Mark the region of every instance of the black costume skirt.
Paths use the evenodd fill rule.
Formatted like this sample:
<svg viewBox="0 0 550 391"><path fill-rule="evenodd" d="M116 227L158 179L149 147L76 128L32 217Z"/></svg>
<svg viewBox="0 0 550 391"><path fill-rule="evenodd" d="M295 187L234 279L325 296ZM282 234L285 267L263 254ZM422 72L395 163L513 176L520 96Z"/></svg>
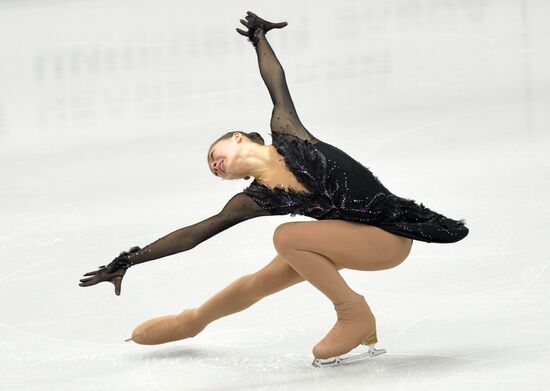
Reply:
<svg viewBox="0 0 550 391"><path fill-rule="evenodd" d="M377 215L376 221L371 224L396 235L427 242L444 243L452 243L460 241L468 235L469 230L465 225L465 219L457 220L451 219L424 206L422 203L418 204L413 200L404 198L391 194L383 198L373 206Z"/></svg>

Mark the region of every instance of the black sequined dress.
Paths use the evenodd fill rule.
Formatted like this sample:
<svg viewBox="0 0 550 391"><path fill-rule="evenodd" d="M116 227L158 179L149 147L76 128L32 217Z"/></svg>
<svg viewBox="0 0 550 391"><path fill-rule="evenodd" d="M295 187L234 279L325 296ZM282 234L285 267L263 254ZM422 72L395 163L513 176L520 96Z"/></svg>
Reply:
<svg viewBox="0 0 550 391"><path fill-rule="evenodd" d="M373 174L370 170L336 147L319 140L306 129L299 119L288 89L284 71L262 30L256 30L253 44L256 51L261 76L266 85L273 104L270 126L273 145L284 158L287 167L308 190L310 194L280 188L270 189L255 180L241 192L233 196L218 213L199 222L176 230L128 256L135 264L189 250L213 236L241 222L256 217L274 215L303 215L318 219L342 219L372 225L401 236L427 242L452 243L462 239L469 233L464 220L454 220L418 204L413 200L400 197L391 193Z"/></svg>

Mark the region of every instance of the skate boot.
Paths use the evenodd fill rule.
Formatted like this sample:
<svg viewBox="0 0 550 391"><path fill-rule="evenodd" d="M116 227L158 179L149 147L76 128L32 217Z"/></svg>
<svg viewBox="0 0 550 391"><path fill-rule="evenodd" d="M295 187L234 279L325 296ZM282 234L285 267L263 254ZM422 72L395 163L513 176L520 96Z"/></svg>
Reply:
<svg viewBox="0 0 550 391"><path fill-rule="evenodd" d="M134 329L131 338L124 340L128 341L132 340L138 344L153 345L165 343L193 337L199 333L208 325L199 320L196 315L195 308L183 310L179 315L172 315L155 318L144 322Z"/></svg>
<svg viewBox="0 0 550 391"><path fill-rule="evenodd" d="M359 295L357 297L343 301L334 305L337 315L337 321L333 327L329 332L313 349L313 354L315 358L312 365L316 367L329 366L337 365L385 353L384 349L379 350L374 348L374 345L377 341L375 318L365 300L364 296ZM349 352L360 345L369 345L369 351L361 354L345 357L340 357L344 354Z"/></svg>

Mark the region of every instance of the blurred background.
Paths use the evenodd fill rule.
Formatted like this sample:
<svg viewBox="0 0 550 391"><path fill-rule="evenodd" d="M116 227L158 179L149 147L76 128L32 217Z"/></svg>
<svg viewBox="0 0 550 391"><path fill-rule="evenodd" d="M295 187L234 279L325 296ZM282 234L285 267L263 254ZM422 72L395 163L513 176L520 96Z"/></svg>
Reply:
<svg viewBox="0 0 550 391"><path fill-rule="evenodd" d="M451 390L484 390L493 385L505 390L540 390L550 384L550 312L547 237L549 232L550 148L550 3L540 0L401 0L180 2L164 0L0 0L0 255L0 388L7 390L220 390L388 389L407 390L438 386ZM247 310L215 322L194 339L147 347L123 341L141 321L197 306L239 276L259 270L276 255L272 242L273 229L285 221L312 220L302 216L280 216L249 220L223 232L189 251L136 266L126 274L119 297L110 283L82 289L78 283L83 274L111 261L120 251L147 244L175 230L210 217L253 180L225 181L210 174L205 157L212 141L230 130L257 131L271 144L269 124L272 106L251 43L235 31L248 10L272 22L288 21L286 28L266 34L282 65L301 121L318 138L342 149L369 168L394 194L415 200L453 219L465 219L471 234L461 242L445 245L415 241L409 259L397 268L374 273L346 270L340 271L353 288L365 296L377 318L379 345L389 352L373 360L328 370L311 368L311 350L336 321L331 302L307 282L266 298Z"/></svg>

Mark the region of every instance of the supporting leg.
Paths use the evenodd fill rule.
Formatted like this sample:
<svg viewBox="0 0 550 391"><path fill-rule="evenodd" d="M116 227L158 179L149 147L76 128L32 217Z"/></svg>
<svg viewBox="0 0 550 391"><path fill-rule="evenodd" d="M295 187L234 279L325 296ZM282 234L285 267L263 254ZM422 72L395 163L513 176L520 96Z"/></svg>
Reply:
<svg viewBox="0 0 550 391"><path fill-rule="evenodd" d="M300 229L324 229L322 225L299 226L291 224L283 224L276 229L274 236L274 243L277 250L283 257L288 264L332 301L337 314L337 321L329 332L313 349L313 353L316 359L323 359L337 356L348 352L363 342L371 344L376 343L376 327L375 318L363 296L353 291L343 279L334 263L324 255L310 250L300 250L295 247L303 244L300 240ZM339 242L334 244L335 248L340 246Z"/></svg>
<svg viewBox="0 0 550 391"><path fill-rule="evenodd" d="M299 274L318 289L334 303L338 303L345 300L359 297L360 295L351 289L338 271L338 268L327 257L315 252L295 249L295 245L298 240L292 236L291 232L284 228L289 226L284 224L276 229L273 240L276 250L290 266Z"/></svg>

